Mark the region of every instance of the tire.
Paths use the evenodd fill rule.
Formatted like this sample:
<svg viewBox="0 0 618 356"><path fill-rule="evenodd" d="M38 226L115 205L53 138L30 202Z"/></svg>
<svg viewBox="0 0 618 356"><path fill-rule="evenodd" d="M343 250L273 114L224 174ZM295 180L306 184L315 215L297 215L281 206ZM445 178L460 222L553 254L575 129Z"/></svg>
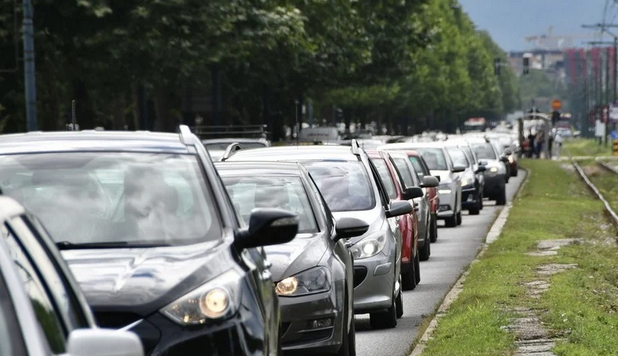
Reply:
<svg viewBox="0 0 618 356"><path fill-rule="evenodd" d="M456 218L456 222L457 226L461 225L462 223L462 218L461 211L457 213Z"/></svg>
<svg viewBox="0 0 618 356"><path fill-rule="evenodd" d="M457 217L455 213L454 215L450 217L445 219L445 223L446 227L456 227L457 225Z"/></svg>
<svg viewBox="0 0 618 356"><path fill-rule="evenodd" d="M506 204L507 200L506 195L506 188L503 188L501 192L499 194L496 200L496 205L501 206L507 205Z"/></svg>
<svg viewBox="0 0 618 356"><path fill-rule="evenodd" d="M480 194L479 203L480 210L483 210L484 206L484 200L483 202L484 196L483 194Z"/></svg>
<svg viewBox="0 0 618 356"><path fill-rule="evenodd" d="M415 268L414 268L416 276L417 285L420 284L421 280L420 265L420 257L418 252L414 261Z"/></svg>
<svg viewBox="0 0 618 356"><path fill-rule="evenodd" d="M396 309L395 302L394 299L391 305L385 312L375 312L370 314L370 326L374 329L384 329L393 328L397 326L397 313Z"/></svg>
<svg viewBox="0 0 618 356"><path fill-rule="evenodd" d="M515 169L514 172L512 170L511 176L513 177L517 177L518 175L518 169Z"/></svg>
<svg viewBox="0 0 618 356"><path fill-rule="evenodd" d="M409 291L410 290L414 290L417 285L416 268L417 268L414 262L412 264L412 268L404 274L402 274L402 284L403 290ZM416 254L415 261L418 257L419 251L418 250Z"/></svg>
<svg viewBox="0 0 618 356"><path fill-rule="evenodd" d="M399 319L403 316L404 312L403 305L403 301L402 292L400 291L395 301L396 312L396 316L398 320Z"/></svg>
<svg viewBox="0 0 618 356"><path fill-rule="evenodd" d="M431 254L431 245L427 230L426 229L424 240L424 244L423 248L419 250L419 257L421 261L427 261L429 258Z"/></svg>
<svg viewBox="0 0 618 356"><path fill-rule="evenodd" d="M469 209L469 214L472 215L479 215L480 213L480 208L478 207L473 208Z"/></svg>
<svg viewBox="0 0 618 356"><path fill-rule="evenodd" d="M434 216L430 218L430 242L434 243L436 242L438 238L438 233L437 218L434 214Z"/></svg>

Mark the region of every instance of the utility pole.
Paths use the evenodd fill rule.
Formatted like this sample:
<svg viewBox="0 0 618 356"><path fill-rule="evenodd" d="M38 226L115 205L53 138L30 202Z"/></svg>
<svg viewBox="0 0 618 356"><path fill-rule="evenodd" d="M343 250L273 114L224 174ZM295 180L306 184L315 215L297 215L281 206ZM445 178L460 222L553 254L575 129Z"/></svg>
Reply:
<svg viewBox="0 0 618 356"><path fill-rule="evenodd" d="M33 9L31 0L23 0L23 8L24 12L23 17L23 35L24 57L25 92L26 106L27 130L30 131L37 131L36 83L34 38L33 17Z"/></svg>

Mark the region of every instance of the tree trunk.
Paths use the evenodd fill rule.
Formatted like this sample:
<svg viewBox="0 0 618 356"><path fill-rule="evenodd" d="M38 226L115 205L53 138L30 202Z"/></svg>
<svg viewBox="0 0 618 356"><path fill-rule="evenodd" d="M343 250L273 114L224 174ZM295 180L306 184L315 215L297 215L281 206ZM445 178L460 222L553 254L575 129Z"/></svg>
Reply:
<svg viewBox="0 0 618 356"><path fill-rule="evenodd" d="M156 117L155 120L154 131L169 132L175 132L177 127L176 121L171 112L172 107L173 107L172 103L171 96L167 90L161 87L156 86L154 89L153 96L155 112Z"/></svg>
<svg viewBox="0 0 618 356"><path fill-rule="evenodd" d="M125 130L125 126L126 122L124 113L126 106L126 97L123 92L115 98L112 103L112 130Z"/></svg>

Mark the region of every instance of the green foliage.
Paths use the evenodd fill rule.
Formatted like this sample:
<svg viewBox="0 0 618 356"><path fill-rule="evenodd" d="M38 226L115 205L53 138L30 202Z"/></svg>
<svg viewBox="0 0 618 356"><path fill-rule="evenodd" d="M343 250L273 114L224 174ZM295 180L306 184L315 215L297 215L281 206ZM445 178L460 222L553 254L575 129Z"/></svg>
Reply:
<svg viewBox="0 0 618 356"><path fill-rule="evenodd" d="M42 128L48 130L63 128L69 114L71 100L77 100L80 125L85 128L104 125L110 128L147 128L141 120L147 110L154 119L154 129L173 131L178 122L192 120L197 114L211 119L210 112L193 112L183 106L188 94L209 100L214 73L219 73L222 123L265 123L278 127L292 122L295 100L313 101L318 119L329 118L333 106L343 108L346 121L375 121L400 126L453 128L469 115L486 115L496 118L513 109L517 100L513 74L505 67L499 79L493 74L493 57L503 54L487 34L478 33L468 16L457 9L457 0L268 0L156 0L40 0L35 2L35 17L39 122ZM0 74L0 100L6 108L8 132L24 129L23 74ZM12 0L0 0L0 52L14 53ZM12 64L8 55L0 60L4 68Z"/></svg>

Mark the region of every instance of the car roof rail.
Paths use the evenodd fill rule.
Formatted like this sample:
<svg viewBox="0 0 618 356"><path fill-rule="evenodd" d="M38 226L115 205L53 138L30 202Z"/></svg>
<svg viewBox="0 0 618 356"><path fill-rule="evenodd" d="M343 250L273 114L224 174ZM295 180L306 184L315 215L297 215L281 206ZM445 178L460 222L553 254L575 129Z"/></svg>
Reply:
<svg viewBox="0 0 618 356"><path fill-rule="evenodd" d="M352 139L350 142L351 147L351 151L354 155L359 156L361 155L361 148L357 140L356 139Z"/></svg>
<svg viewBox="0 0 618 356"><path fill-rule="evenodd" d="M220 159L219 160L219 161L224 162L232 156L238 151L242 149L241 145L239 143L235 142L229 145L228 145L224 153Z"/></svg>
<svg viewBox="0 0 618 356"><path fill-rule="evenodd" d="M186 125L179 125L179 134L181 143L188 146L196 146L194 136L191 131L189 127Z"/></svg>

